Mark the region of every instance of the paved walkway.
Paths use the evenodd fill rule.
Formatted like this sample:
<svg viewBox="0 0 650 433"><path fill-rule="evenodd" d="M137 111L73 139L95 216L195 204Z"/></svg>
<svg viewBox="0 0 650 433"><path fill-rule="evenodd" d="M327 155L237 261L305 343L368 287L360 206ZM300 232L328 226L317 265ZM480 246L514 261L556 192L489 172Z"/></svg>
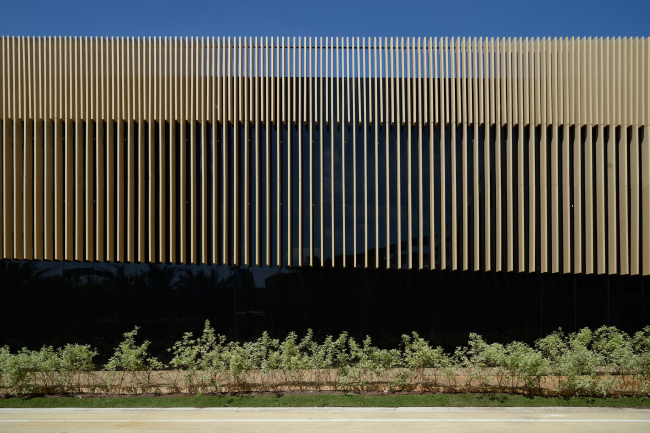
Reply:
<svg viewBox="0 0 650 433"><path fill-rule="evenodd" d="M650 409L571 408L216 408L153 408L149 409L0 409L0 432L182 432L186 431L197 432L319 432L323 431L358 432L388 433L397 431L420 432L442 431L447 432L512 432L525 430L529 432L650 432Z"/></svg>

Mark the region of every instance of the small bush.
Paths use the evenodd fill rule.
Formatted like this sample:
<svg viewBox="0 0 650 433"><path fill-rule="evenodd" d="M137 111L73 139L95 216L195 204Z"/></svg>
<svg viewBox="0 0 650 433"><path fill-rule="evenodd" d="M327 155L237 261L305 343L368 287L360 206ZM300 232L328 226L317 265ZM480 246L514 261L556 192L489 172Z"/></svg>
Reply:
<svg viewBox="0 0 650 433"><path fill-rule="evenodd" d="M149 356L148 349L150 342L146 341L139 346L135 344L135 338L139 328L136 326L134 330L123 334L125 340L119 344L114 354L104 368L108 371L107 380L103 385L106 390L114 390L120 392L124 390L132 394L150 391L154 384L152 379L154 371L164 369L165 365L156 358Z"/></svg>
<svg viewBox="0 0 650 433"><path fill-rule="evenodd" d="M560 395L593 396L630 395L650 397L650 326L631 336L613 327L602 327L593 332L586 328L567 335L561 329L537 340L533 346L520 342L507 344L489 343L477 334L470 334L468 344L457 348L453 353L445 353L441 347L433 347L416 333L402 336L399 349L381 349L373 345L369 336L360 342L344 333L337 337L327 336L321 343L315 340L310 330L302 338L291 332L284 340L274 339L264 332L257 340L243 343L231 342L216 333L207 320L202 333L198 338L187 332L169 350L172 355L170 369L149 353L150 342L136 343L138 327L127 333L102 371L96 371L92 361L98 352L87 345L69 345L56 349L47 345L33 352L25 348L12 354L8 347L0 347L0 395L25 395L39 393L95 392L138 393L167 391L197 393L335 389L347 392L422 390L433 392L479 391L520 392L538 395L548 392Z"/></svg>

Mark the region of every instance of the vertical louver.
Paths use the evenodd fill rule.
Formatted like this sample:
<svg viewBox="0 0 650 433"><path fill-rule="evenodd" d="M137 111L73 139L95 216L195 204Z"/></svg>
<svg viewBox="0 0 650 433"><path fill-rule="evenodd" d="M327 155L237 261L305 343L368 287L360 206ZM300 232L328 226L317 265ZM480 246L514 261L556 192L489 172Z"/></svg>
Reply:
<svg viewBox="0 0 650 433"><path fill-rule="evenodd" d="M5 38L0 39L2 256L7 259L159 262L283 266L392 267L495 271L633 274L650 275L650 41L646 38L467 39L463 38Z"/></svg>

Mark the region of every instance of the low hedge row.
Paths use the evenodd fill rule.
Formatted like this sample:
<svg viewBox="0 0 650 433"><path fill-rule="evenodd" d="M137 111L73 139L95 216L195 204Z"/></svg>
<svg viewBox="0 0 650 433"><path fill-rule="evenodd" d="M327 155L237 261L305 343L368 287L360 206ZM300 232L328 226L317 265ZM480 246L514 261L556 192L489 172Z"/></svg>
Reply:
<svg viewBox="0 0 650 433"><path fill-rule="evenodd" d="M272 339L266 332L258 340L243 343L227 341L206 322L202 335L196 337L188 332L169 349L173 358L168 366L149 354L150 341L136 344L138 328L126 334L106 365L97 366L92 362L98 351L87 345L68 345L56 349L48 345L37 351L24 349L12 354L7 347L0 348L0 394L11 395L94 392L111 393L206 393L295 390L381 391L411 390L460 392L478 391L521 392L532 394L591 396L631 395L641 397L650 396L650 326L631 336L613 327L602 327L594 331L587 328L566 335L561 329L529 345L518 341L508 344L488 343L479 335L471 333L467 345L457 347L453 353L446 353L441 347L433 347L416 333L403 335L398 348L387 350L373 346L370 338L358 341L344 333L338 336L327 336L323 342L316 342L311 331L301 338L291 332L284 340Z"/></svg>

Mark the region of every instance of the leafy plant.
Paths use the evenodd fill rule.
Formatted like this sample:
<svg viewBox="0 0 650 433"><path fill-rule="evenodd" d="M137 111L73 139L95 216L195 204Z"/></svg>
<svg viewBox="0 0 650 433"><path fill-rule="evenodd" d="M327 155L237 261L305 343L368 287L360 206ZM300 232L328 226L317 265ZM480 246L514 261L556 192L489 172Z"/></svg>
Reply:
<svg viewBox="0 0 650 433"><path fill-rule="evenodd" d="M133 331L124 333L125 340L119 344L114 353L105 367L109 374L108 389L117 386L117 391L126 390L130 393L135 394L139 392L148 392L153 385L152 377L154 370L161 370L166 366L156 358L149 356L148 349L151 343L148 340L139 346L135 344L135 340L139 327L136 326Z"/></svg>
<svg viewBox="0 0 650 433"><path fill-rule="evenodd" d="M98 352L87 345L69 344L61 348L45 346L38 350L23 349L12 354L8 347L0 347L0 394L23 395L38 393L95 392L161 393L165 391L201 394L220 392L303 390L337 389L348 392L419 390L431 391L507 391L539 395L548 392L565 395L602 396L628 394L644 397L650 395L650 326L631 336L613 327L602 327L593 332L586 328L567 335L561 329L537 340L533 346L516 341L506 345L486 342L479 334L470 334L468 345L457 347L451 355L439 347L433 347L416 333L402 336L400 347L395 349L379 349L368 336L360 342L344 333L336 337L328 336L321 342L316 341L311 330L301 337L292 332L283 340L271 338L265 331L257 340L242 343L230 341L215 332L207 320L202 333L198 338L187 332L169 350L172 354L170 369L149 353L150 342L136 343L138 327L127 333L102 371L96 371L92 361Z"/></svg>

